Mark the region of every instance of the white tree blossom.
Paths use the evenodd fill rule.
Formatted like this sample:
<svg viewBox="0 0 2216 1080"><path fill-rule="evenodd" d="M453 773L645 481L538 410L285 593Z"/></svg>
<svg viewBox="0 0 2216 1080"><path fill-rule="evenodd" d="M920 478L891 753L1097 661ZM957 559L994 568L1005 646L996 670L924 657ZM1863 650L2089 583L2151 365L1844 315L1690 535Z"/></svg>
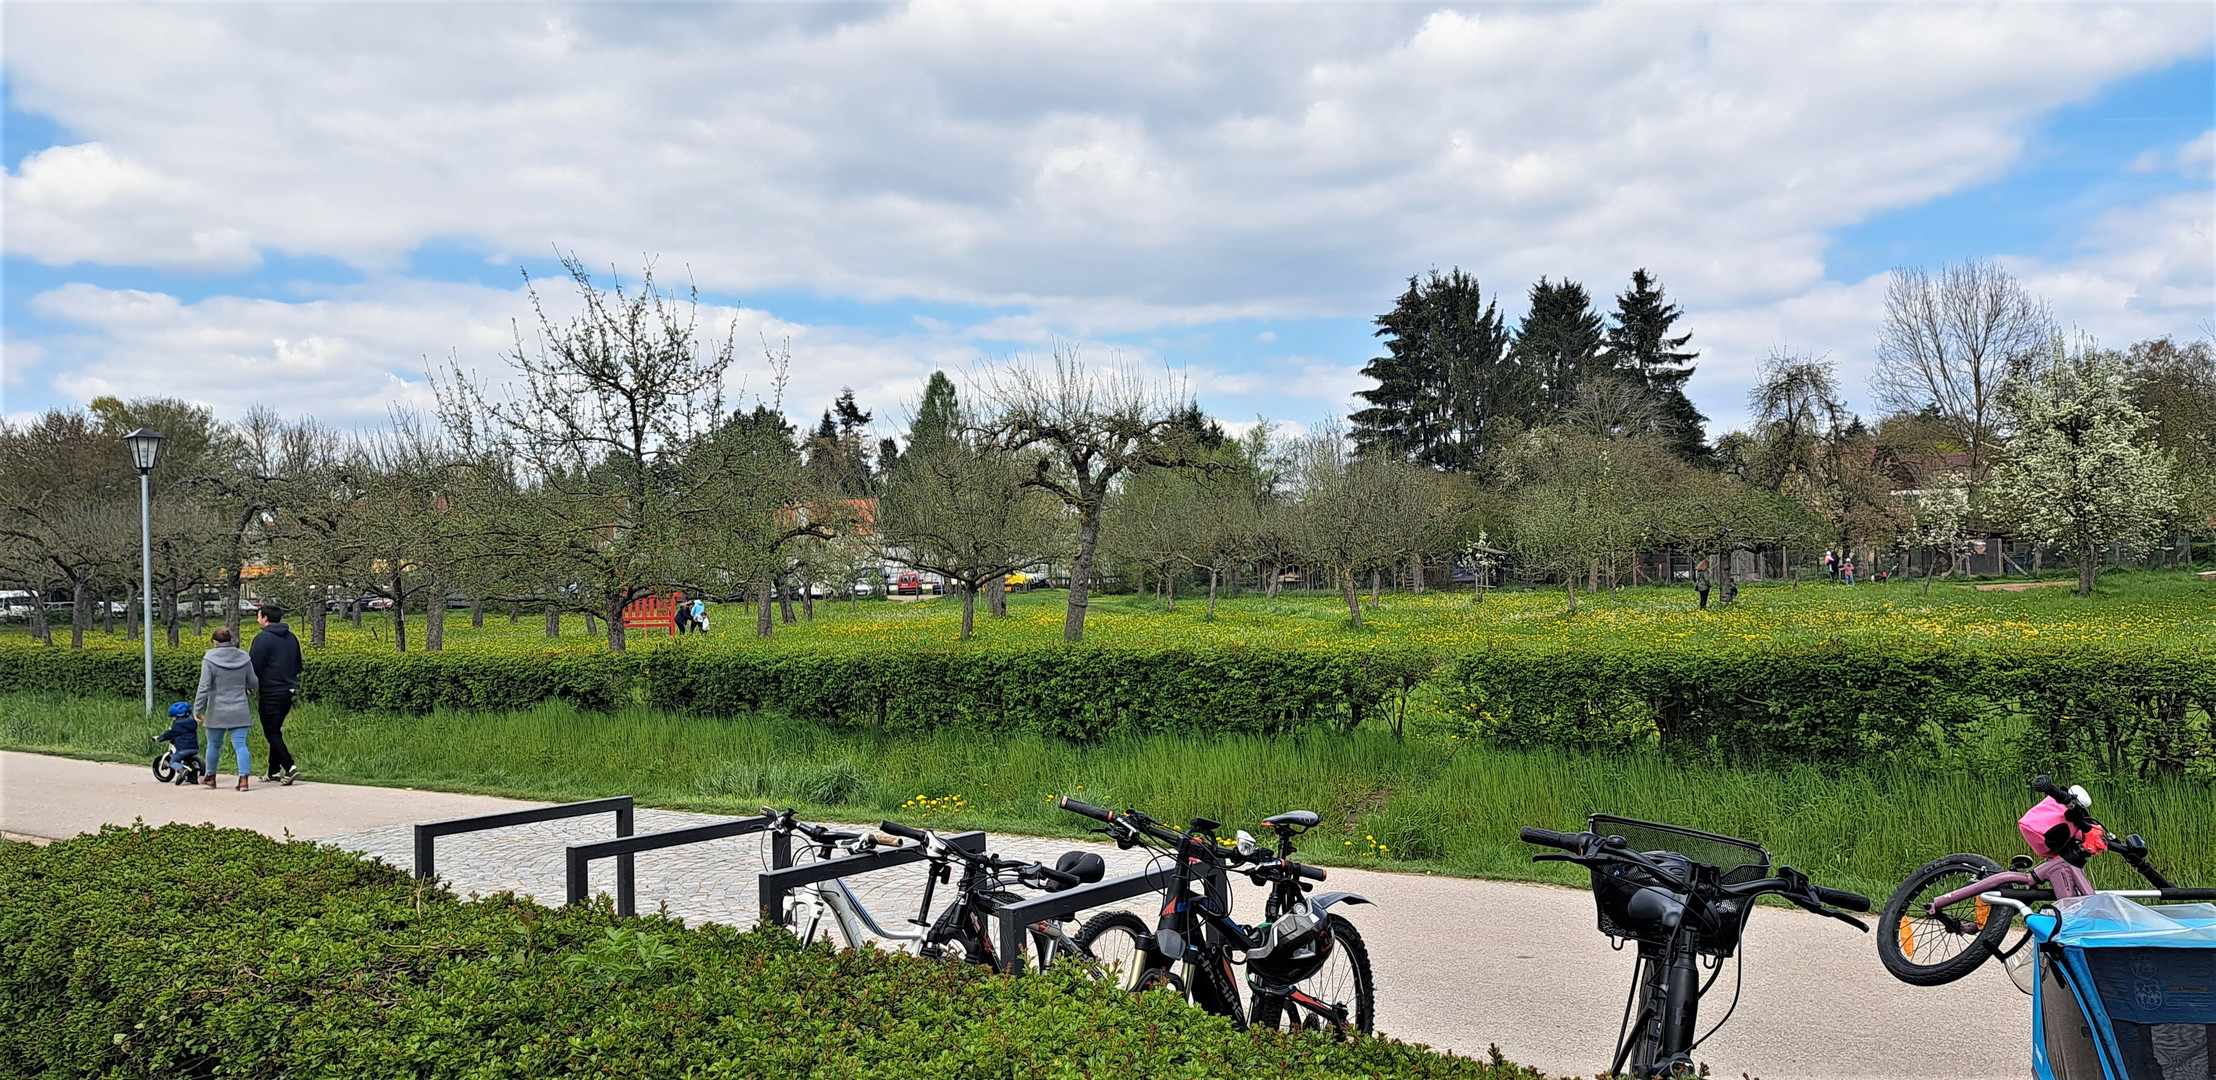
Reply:
<svg viewBox="0 0 2216 1080"><path fill-rule="evenodd" d="M2008 382L2002 397L2003 416L2011 437L2008 451L1995 469L1994 493L2027 535L2070 551L2078 561L2080 595L2089 594L2097 579L2101 549L2109 544L2138 542L2150 536L2173 506L2171 455L2142 435L2154 422L2132 403L2129 371L2118 354L2088 347L2069 354L2058 341L2048 359Z"/></svg>

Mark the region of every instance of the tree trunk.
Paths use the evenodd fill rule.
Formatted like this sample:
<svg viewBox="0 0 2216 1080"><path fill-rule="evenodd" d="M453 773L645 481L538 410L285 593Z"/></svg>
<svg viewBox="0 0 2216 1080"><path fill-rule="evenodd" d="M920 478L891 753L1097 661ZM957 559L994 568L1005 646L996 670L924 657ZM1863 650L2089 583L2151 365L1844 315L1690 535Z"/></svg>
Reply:
<svg viewBox="0 0 2216 1080"><path fill-rule="evenodd" d="M1175 573L1164 571L1161 576L1163 584L1166 609L1169 613L1174 613L1176 600L1175 595Z"/></svg>
<svg viewBox="0 0 2216 1080"><path fill-rule="evenodd" d="M2098 576L2100 564L2100 549L2098 545L2088 545L2081 551L2078 563L2078 582L2077 593L2081 596L2090 596Z"/></svg>
<svg viewBox="0 0 2216 1080"><path fill-rule="evenodd" d="M204 590L196 585L193 590L191 616L191 633L197 640L205 635L205 603Z"/></svg>
<svg viewBox="0 0 2216 1080"><path fill-rule="evenodd" d="M400 597L404 595L397 586L394 591L395 597L391 612L396 652L406 653L406 629L405 606Z"/></svg>
<svg viewBox="0 0 2216 1080"><path fill-rule="evenodd" d="M1216 616L1216 606L1219 577L1220 571L1216 566L1210 566L1210 586L1207 607L1207 619L1213 621Z"/></svg>
<svg viewBox="0 0 2216 1080"><path fill-rule="evenodd" d="M47 584L43 577L32 591L30 614L31 631L33 638L47 645L52 645L50 629L45 613ZM171 643L176 645L174 629Z"/></svg>
<svg viewBox="0 0 2216 1080"><path fill-rule="evenodd" d="M1005 618L1007 614L1006 591L1006 575L999 575L988 581L985 586L985 591L989 613L996 618Z"/></svg>
<svg viewBox="0 0 2216 1080"><path fill-rule="evenodd" d="M364 611L362 600L358 597L349 601L347 607L348 616L351 621L353 629L357 631L361 630Z"/></svg>
<svg viewBox="0 0 2216 1080"><path fill-rule="evenodd" d="M166 638L168 646L177 647L180 643L179 603L176 589L168 589L164 598L164 617L166 625Z"/></svg>
<svg viewBox="0 0 2216 1080"><path fill-rule="evenodd" d="M1265 576L1262 585L1265 598L1274 600L1278 595L1281 589L1281 572L1276 563L1270 563L1259 567L1257 572Z"/></svg>
<svg viewBox="0 0 2216 1080"><path fill-rule="evenodd" d="M584 622L584 633L589 638L595 636L599 633L599 625L596 615L589 610L582 613Z"/></svg>
<svg viewBox="0 0 2216 1080"><path fill-rule="evenodd" d="M774 585L781 616L781 621L787 625L792 625L798 622L794 614L789 591L785 586L785 578L783 574L778 574L774 580Z"/></svg>
<svg viewBox="0 0 2216 1080"><path fill-rule="evenodd" d="M773 601L772 597L775 587L775 575L765 579L757 596L757 631L758 637L766 638L772 635L774 627Z"/></svg>
<svg viewBox="0 0 2216 1080"><path fill-rule="evenodd" d="M970 639L973 633L976 589L966 584L962 589L962 610L959 640L966 641Z"/></svg>
<svg viewBox="0 0 2216 1080"><path fill-rule="evenodd" d="M224 625L231 630L234 643L239 641L240 611L243 594L240 559L235 558L226 566L225 601L226 608Z"/></svg>
<svg viewBox="0 0 2216 1080"><path fill-rule="evenodd" d="M1419 595L1425 592L1425 570L1422 555L1411 555L1410 566L1411 593Z"/></svg>
<svg viewBox="0 0 2216 1080"><path fill-rule="evenodd" d="M803 610L806 620L812 623L814 616L814 602L813 589L814 581L811 575L802 575L802 596Z"/></svg>
<svg viewBox="0 0 2216 1080"><path fill-rule="evenodd" d="M1374 607L1379 601L1381 582L1381 572L1374 567L1371 574L1369 603Z"/></svg>
<svg viewBox="0 0 2216 1080"><path fill-rule="evenodd" d="M113 635L113 603L103 591L98 599L100 610L101 632L105 635Z"/></svg>
<svg viewBox="0 0 2216 1080"><path fill-rule="evenodd" d="M512 626L519 621L519 617L520 605L514 602L510 602L507 606L508 620Z"/></svg>
<svg viewBox="0 0 2216 1080"><path fill-rule="evenodd" d="M1067 594L1064 636L1067 643L1077 643L1083 640L1085 616L1089 600L1089 586L1100 527L1100 499L1096 496L1091 498L1081 507L1079 535Z"/></svg>
<svg viewBox="0 0 2216 1080"><path fill-rule="evenodd" d="M446 610L446 596L443 588L434 583L427 603L424 640L424 650L435 652L443 651L443 634Z"/></svg>
<svg viewBox="0 0 2216 1080"><path fill-rule="evenodd" d="M544 610L544 636L550 639L558 638L560 634L561 611L556 605L548 604Z"/></svg>
<svg viewBox="0 0 2216 1080"><path fill-rule="evenodd" d="M483 598L472 596L470 609L471 625L473 629L482 629L485 621ZM511 622L513 620L511 608Z"/></svg>
<svg viewBox="0 0 2216 1080"><path fill-rule="evenodd" d="M1576 611L1575 574L1565 574L1565 589L1568 600L1568 614L1574 615Z"/></svg>
<svg viewBox="0 0 2216 1080"><path fill-rule="evenodd" d="M608 652L621 653L626 651L627 637L623 616L623 610L628 601L623 594L610 595L607 613L607 642Z"/></svg>
<svg viewBox="0 0 2216 1080"><path fill-rule="evenodd" d="M1353 569L1349 568L1342 571L1340 575L1344 599L1348 607L1352 626L1359 629L1362 625L1362 612L1359 591Z"/></svg>
<svg viewBox="0 0 2216 1080"><path fill-rule="evenodd" d="M136 641L140 635L141 607L136 585L129 585L127 589L125 607L126 639Z"/></svg>
<svg viewBox="0 0 2216 1080"><path fill-rule="evenodd" d="M328 597L328 590L320 586L314 589L309 601L310 639L309 643L312 647L321 648L326 644L328 615L326 608Z"/></svg>
<svg viewBox="0 0 2216 1080"><path fill-rule="evenodd" d="M90 621L89 617L87 589L82 582L73 582L72 587L71 622L71 649L80 651L83 647L83 637Z"/></svg>

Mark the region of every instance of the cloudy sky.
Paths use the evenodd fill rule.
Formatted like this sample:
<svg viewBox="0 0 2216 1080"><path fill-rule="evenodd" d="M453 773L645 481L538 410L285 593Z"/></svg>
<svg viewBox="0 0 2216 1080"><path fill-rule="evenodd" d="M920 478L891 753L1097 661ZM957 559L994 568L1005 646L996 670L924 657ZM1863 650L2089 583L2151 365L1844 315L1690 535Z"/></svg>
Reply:
<svg viewBox="0 0 2216 1080"><path fill-rule="evenodd" d="M791 343L790 410L812 416L846 385L892 430L930 371L1034 357L1063 342L1091 358L1172 369L1218 417L1311 423L1343 412L1374 346L1370 323L1414 272L1470 268L1515 318L1532 279L1569 276L1607 297L1642 265L1661 277L1704 355L1689 390L1719 430L1740 423L1754 366L1774 348L1828 355L1863 396L1883 276L1893 266L1996 256L2051 302L2062 321L2109 342L2216 334L2216 8L2206 3L1401 5L1380 3L448 4L55 4L10 0L4 19L4 417L114 394L188 396L232 415L257 402L342 425L381 420L391 402L421 400L426 357L494 369L525 306L522 272L545 279L559 250L633 279L650 256L664 281L690 280L743 345L745 395L771 394L760 343Z"/></svg>

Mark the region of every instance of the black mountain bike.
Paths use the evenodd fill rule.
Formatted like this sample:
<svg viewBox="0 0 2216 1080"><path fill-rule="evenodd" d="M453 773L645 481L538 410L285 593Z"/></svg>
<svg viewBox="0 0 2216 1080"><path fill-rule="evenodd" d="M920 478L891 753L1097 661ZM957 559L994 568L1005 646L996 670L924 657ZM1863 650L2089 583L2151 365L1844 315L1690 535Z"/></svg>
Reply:
<svg viewBox="0 0 2216 1080"><path fill-rule="evenodd" d="M1315 814L1298 810L1265 820L1277 834L1276 850L1259 848L1243 830L1229 847L1217 836L1221 823L1194 818L1183 831L1165 827L1139 811L1116 812L1063 797L1061 808L1097 820L1121 847L1142 846L1172 860L1175 872L1153 930L1133 912L1121 911L1098 914L1078 931L1077 944L1106 967L1120 967L1126 987L1140 991L1167 986L1241 1026L1370 1033L1374 1024L1374 987L1366 946L1352 924L1328 909L1339 903L1370 903L1367 899L1344 891L1309 895L1327 871L1292 861L1293 838L1318 823ZM1233 871L1270 890L1263 922L1250 928L1232 919L1227 874ZM1243 955L1252 1006L1241 999L1233 954Z"/></svg>
<svg viewBox="0 0 2216 1080"><path fill-rule="evenodd" d="M1101 880L1106 867L1098 853L1075 851L1063 853L1055 867L968 851L945 843L933 832L887 821L879 825L883 833L924 844L930 866L923 907L928 912L932 887L949 882L956 862L963 868L952 901L931 923L917 949L919 955L999 968L1002 963L994 948L993 918L1002 907L1023 899L1007 890L1020 887L1052 892ZM1029 927L1040 968L1044 969L1063 956L1092 959L1058 922L1040 921Z"/></svg>
<svg viewBox="0 0 2216 1080"><path fill-rule="evenodd" d="M1750 842L1673 826L1594 814L1586 832L1570 834L1529 827L1520 830L1524 842L1562 849L1565 854L1540 854L1532 860L1572 862L1590 869L1600 931L1612 938L1638 941L1632 989L1609 1074L1638 1078L1691 1076L1697 1071L1691 1053L1729 1018L1731 1009L1705 1034L1695 1037L1699 1001L1713 986L1725 959L1736 954L1744 927L1760 895L1777 895L1809 911L1844 921L1867 932L1867 924L1835 908L1866 912L1871 902L1858 894L1818 887L1790 866L1771 867L1767 851ZM1711 969L1705 982L1699 976L1702 965Z"/></svg>

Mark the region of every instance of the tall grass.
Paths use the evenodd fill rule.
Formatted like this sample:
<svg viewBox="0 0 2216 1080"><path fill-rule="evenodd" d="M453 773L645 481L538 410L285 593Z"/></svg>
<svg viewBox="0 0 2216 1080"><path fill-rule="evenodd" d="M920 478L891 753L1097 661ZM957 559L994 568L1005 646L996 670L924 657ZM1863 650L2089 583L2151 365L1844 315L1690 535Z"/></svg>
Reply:
<svg viewBox="0 0 2216 1080"><path fill-rule="evenodd" d="M1669 822L1753 839L1823 883L1883 895L1913 868L1940 854L1974 849L2002 859L2023 849L2013 824L2030 802L2023 777L1936 766L1890 765L1840 774L1683 764L1655 754L1592 756L1516 752L1421 735L1399 742L1380 729L1285 738L1137 739L1092 746L951 730L920 738L836 730L771 714L716 720L639 710L599 715L552 703L525 711L411 716L346 712L312 704L297 710L285 731L308 776L318 780L473 792L553 801L628 793L657 806L736 813L774 803L845 821L894 816L911 797L961 796L968 808L934 815L931 824L1048 835L1081 835L1085 822L1053 808L1057 794L1146 811L1169 821L1202 815L1252 830L1261 817L1291 808L1313 809L1326 819L1304 849L1318 860L1483 877L1574 882L1576 874L1531 862L1515 831L1526 824L1572 829L1593 811ZM158 750L135 702L30 694L0 695L0 747L120 761L150 761ZM2200 783L2161 782L2123 789L2095 785L2096 813L2121 830L2145 833L2160 865L2182 884L2216 880L2216 797ZM2100 860L2095 876L2122 883L2115 860Z"/></svg>

